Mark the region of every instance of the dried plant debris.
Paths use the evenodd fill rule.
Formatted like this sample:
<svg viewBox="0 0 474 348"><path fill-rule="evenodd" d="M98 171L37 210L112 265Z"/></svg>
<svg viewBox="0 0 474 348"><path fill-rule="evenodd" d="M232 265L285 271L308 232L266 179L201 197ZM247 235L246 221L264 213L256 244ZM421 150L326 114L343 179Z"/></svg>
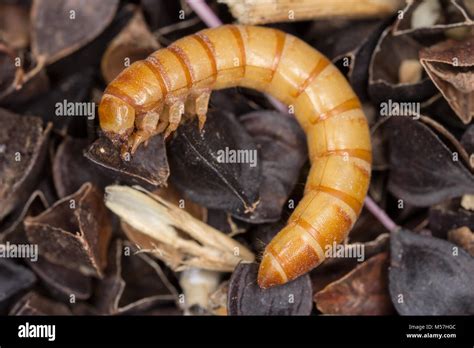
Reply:
<svg viewBox="0 0 474 348"><path fill-rule="evenodd" d="M394 34L397 35L420 32L433 32L470 25L474 24L474 10L469 0L408 0L407 5L403 10L403 16L399 16L394 28Z"/></svg>
<svg viewBox="0 0 474 348"><path fill-rule="evenodd" d="M280 286L267 289L262 289L258 286L257 281L258 265L254 263L246 264L241 263L237 266L233 273L229 283L228 304L228 315L309 315L312 310L312 294L311 283L308 275L302 276L290 282Z"/></svg>
<svg viewBox="0 0 474 348"><path fill-rule="evenodd" d="M380 37L372 57L369 68L369 73L368 92L372 100L376 103L387 102L388 100L406 102L406 101L417 102L423 101L436 94L436 88L426 74L422 73L413 74L417 64L420 72L422 69L421 65L417 63L418 59L419 52L422 47L419 43L409 36L393 36L391 33L391 27L387 27ZM407 64L412 65L407 68ZM407 71L409 67L410 75ZM413 76L417 76L416 80Z"/></svg>
<svg viewBox="0 0 474 348"><path fill-rule="evenodd" d="M210 297L213 292L217 290L221 276L220 272L205 270L197 268L190 268L183 271L180 275L179 283L184 295L184 304L185 314L192 315L199 315L210 314Z"/></svg>
<svg viewBox="0 0 474 348"><path fill-rule="evenodd" d="M444 41L428 48L420 51L420 60L432 80L461 120L465 124L471 123L474 113L474 35L462 41L450 40Z"/></svg>
<svg viewBox="0 0 474 348"><path fill-rule="evenodd" d="M389 190L399 197L416 206L429 206L450 198L458 197L474 191L474 176L462 162L457 153L452 151L430 128L421 122L405 118L392 118L391 123L390 150L390 164L391 168L388 186Z"/></svg>
<svg viewBox="0 0 474 348"><path fill-rule="evenodd" d="M328 258L323 264L310 272L311 281L314 294L322 290L330 284L334 283L348 274L364 261L374 256L389 250L389 233L385 233L380 235L372 241L365 243L359 243L345 244L342 248L337 251L342 256Z"/></svg>
<svg viewBox="0 0 474 348"><path fill-rule="evenodd" d="M209 309L213 315L224 316L228 315L227 311L228 291L229 281L223 281L218 287L209 297L209 301L208 303Z"/></svg>
<svg viewBox="0 0 474 348"><path fill-rule="evenodd" d="M161 197L171 203L183 209L197 219L202 221L206 221L208 214L208 210L200 205L182 196L176 189L173 185L167 185L169 186L160 188L153 192L155 194Z"/></svg>
<svg viewBox="0 0 474 348"><path fill-rule="evenodd" d="M388 266L389 262L388 253L382 253L371 258L358 266L353 270L342 278L328 285L322 290L315 294L314 298L318 309L325 314L352 315L388 315L392 314L394 309L391 300L388 289Z"/></svg>
<svg viewBox="0 0 474 348"><path fill-rule="evenodd" d="M71 75L54 83L47 91L38 90L34 97L28 99L27 101L19 103L10 103L9 108L17 112L41 117L46 122L52 122L55 130L61 134L67 134L81 136L85 131L87 120L91 123L96 116L96 112L94 103L88 101L94 74L92 69L88 68L84 68L79 72ZM43 86L38 86L37 89Z"/></svg>
<svg viewBox="0 0 474 348"><path fill-rule="evenodd" d="M3 164L0 167L0 220L10 213L18 204L28 199L39 179L38 175L42 168L46 153L47 146L51 125L44 126L42 120L36 117L21 116L0 108L0 162Z"/></svg>
<svg viewBox="0 0 474 348"><path fill-rule="evenodd" d="M21 66L15 63L17 56L15 51L0 41L0 72L2 77L0 81L0 100L14 91L20 88L23 82L23 78L24 72Z"/></svg>
<svg viewBox="0 0 474 348"><path fill-rule="evenodd" d="M165 200L142 189L123 186L108 186L106 190L106 206L121 218L128 226L153 239L154 248L146 251L152 252L157 258L162 260L175 271L183 270L189 267L194 267L227 272L232 271L241 260L253 261L255 257L251 251L236 241L201 221L193 217L183 209L173 205Z"/></svg>
<svg viewBox="0 0 474 348"><path fill-rule="evenodd" d="M8 307L10 303L9 301L15 296L19 294L23 291L29 288L35 283L36 279L35 274L25 267L17 264L12 261L0 258L0 313Z"/></svg>
<svg viewBox="0 0 474 348"><path fill-rule="evenodd" d="M442 124L427 116L421 115L420 117L420 121L429 126L432 130L436 132L444 142L453 152L454 156L454 160L456 160L456 155L458 160L462 162L468 169L471 169L469 157L468 153L461 142L446 128Z"/></svg>
<svg viewBox="0 0 474 348"><path fill-rule="evenodd" d="M464 147L467 153L471 156L474 154L474 125L470 125L467 129L463 134L461 139L461 143Z"/></svg>
<svg viewBox="0 0 474 348"><path fill-rule="evenodd" d="M59 316L72 315L71 311L65 304L51 300L35 292L30 292L20 299L10 311L9 315L24 316Z"/></svg>
<svg viewBox="0 0 474 348"><path fill-rule="evenodd" d="M470 194L467 194L463 196L461 200L461 205L464 209L474 211L474 195Z"/></svg>
<svg viewBox="0 0 474 348"><path fill-rule="evenodd" d="M401 315L474 315L474 275L472 271L474 267L474 258L461 248L449 242L433 237L420 235L404 230L392 232L391 239L391 260L389 272L389 282L390 292L394 306Z"/></svg>
<svg viewBox="0 0 474 348"><path fill-rule="evenodd" d="M118 7L119 0L110 0L98 2L93 0L67 0L59 2L54 2L46 0L34 0L32 5L31 14L32 46L32 50L34 55L40 64L44 64L51 63L68 55L90 42L102 32L112 20Z"/></svg>
<svg viewBox="0 0 474 348"><path fill-rule="evenodd" d="M0 42L6 42L14 49L24 49L28 46L30 37L29 26L29 12L27 7L22 5L7 2L0 4Z"/></svg>
<svg viewBox="0 0 474 348"><path fill-rule="evenodd" d="M84 153L88 146L89 142L85 139L66 137L59 146L54 157L53 170L54 185L59 197L64 197L74 193L81 187L84 182L91 182L98 188L104 188L107 183L113 182L100 172L99 168L90 161L85 158Z"/></svg>
<svg viewBox="0 0 474 348"><path fill-rule="evenodd" d="M197 119L181 126L177 131L168 148L168 153L171 172L171 182L182 192L192 200L207 207L224 210L239 215L254 211L259 201L258 196L261 179L261 162L255 142L233 115L223 112L210 112L207 116L207 120L202 130L199 130Z"/></svg>
<svg viewBox="0 0 474 348"><path fill-rule="evenodd" d="M100 281L95 299L98 308L104 314L132 314L142 312L158 304L164 305L177 302L178 298L177 291L167 278L161 266L153 259L149 256L143 253L137 253L137 249L128 242L116 240L110 249L109 254L109 267L105 278Z"/></svg>
<svg viewBox="0 0 474 348"><path fill-rule="evenodd" d="M430 230L432 231L435 236L446 239L448 231L456 229L465 226L474 231L474 212L463 209L460 205L459 199L456 200L446 201L430 208L428 217Z"/></svg>
<svg viewBox="0 0 474 348"><path fill-rule="evenodd" d="M207 216L204 221L209 225L224 233L225 233L232 237L247 232L250 226L250 224L241 220L236 219L230 214L224 211L215 209L207 209Z"/></svg>
<svg viewBox="0 0 474 348"><path fill-rule="evenodd" d="M177 13L182 9L178 2L171 2L164 0L142 0L140 3L145 16L149 25L151 30L156 30L160 27L170 25L176 22L177 19L175 15ZM190 11L185 9L185 13Z"/></svg>
<svg viewBox="0 0 474 348"><path fill-rule="evenodd" d="M49 204L44 194L40 190L35 190L24 204L24 206L16 209L16 210L0 223L0 243L8 241L12 243L22 243L26 241L26 236L24 230L23 220L28 216L34 216L39 214L48 208Z"/></svg>
<svg viewBox="0 0 474 348"><path fill-rule="evenodd" d="M106 256L108 244L111 236L111 226L110 217L103 203L101 194L91 183L85 183L77 192L58 201L50 208L38 216L30 217L25 220L26 233L29 241L38 245L41 253L48 261L80 272L86 275L101 277L106 264Z"/></svg>
<svg viewBox="0 0 474 348"><path fill-rule="evenodd" d="M86 157L104 171L106 175L131 184L138 184L150 188L154 188L166 185L170 173L164 140L163 136L158 135L151 138L147 144L139 147L133 156L131 155L125 160L121 158L119 149L106 137L101 137L93 143L85 154Z"/></svg>
<svg viewBox="0 0 474 348"><path fill-rule="evenodd" d="M90 298L92 291L92 279L78 272L54 263L49 262L44 258L40 256L37 260L28 262L29 266L36 274L50 291L55 298L62 298L66 300L71 300L72 298L75 300L84 300Z"/></svg>
<svg viewBox="0 0 474 348"><path fill-rule="evenodd" d="M122 31L111 42L102 56L101 67L101 71L105 81L108 83L114 79L123 69L138 60L146 58L149 54L157 50L160 46L153 35L148 28L141 10L136 9L133 17Z"/></svg>
<svg viewBox="0 0 474 348"><path fill-rule="evenodd" d="M349 82L359 97L364 100L368 98L367 93L368 73L369 64L376 45L381 34L387 26L393 22L391 18L388 20L370 19L355 21L346 21L344 25L334 28L329 25L322 26L319 22L315 22L308 38L315 47L329 57L342 71L346 72ZM331 23L335 23L332 21L327 21Z"/></svg>
<svg viewBox="0 0 474 348"><path fill-rule="evenodd" d="M243 88L238 90L232 89L214 90L210 97L209 108L210 112L226 112L235 115L243 115L250 112L259 110L264 107L263 103L264 101L261 95L252 90ZM256 100L252 97L261 97Z"/></svg>
<svg viewBox="0 0 474 348"><path fill-rule="evenodd" d="M443 124L453 130L457 131L465 129L465 126L460 119L452 109L449 104L440 92L424 102L420 104L420 111L422 115L427 115L434 120Z"/></svg>
<svg viewBox="0 0 474 348"><path fill-rule="evenodd" d="M452 230L448 232L448 240L464 249L472 256L474 256L474 234L468 227L464 226L459 228Z"/></svg>
<svg viewBox="0 0 474 348"><path fill-rule="evenodd" d="M24 103L32 100L43 93L47 93L50 87L50 80L45 70L43 69L37 73L26 80L22 78L21 88L12 90L0 97L0 104L5 107L6 107L12 111L20 112L24 106L23 102Z"/></svg>
<svg viewBox="0 0 474 348"><path fill-rule="evenodd" d="M277 22L288 22L306 20L312 19L346 17L355 18L380 17L388 16L403 6L403 0L373 0L368 2L357 0L333 1L335 0L301 0L296 2L292 0L218 0L228 5L232 15L238 19L239 23L248 24L261 24Z"/></svg>
<svg viewBox="0 0 474 348"><path fill-rule="evenodd" d="M307 159L306 138L302 130L292 115L269 111L257 111L242 116L238 119L253 138L260 153L262 177L260 186L259 201L256 209L246 214L234 214L234 216L242 220L253 223L261 223L279 221L283 207L286 203L297 181L302 167Z"/></svg>

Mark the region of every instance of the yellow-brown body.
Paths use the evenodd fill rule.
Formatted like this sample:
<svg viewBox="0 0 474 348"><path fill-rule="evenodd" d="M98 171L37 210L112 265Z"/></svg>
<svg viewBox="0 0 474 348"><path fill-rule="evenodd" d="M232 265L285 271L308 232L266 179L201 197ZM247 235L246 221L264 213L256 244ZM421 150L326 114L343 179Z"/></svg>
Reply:
<svg viewBox="0 0 474 348"><path fill-rule="evenodd" d="M371 148L368 124L357 97L343 75L320 53L296 37L271 28L232 25L205 30L177 41L167 48L158 50L145 60L134 63L120 74L106 89L99 110L101 128L114 142L122 144L124 151L134 151L139 144L155 134L163 132L167 134L176 129L183 114L198 114L201 126L205 120L210 90L241 86L251 88L270 94L291 107L299 123L307 135L311 168L306 184L304 196L284 227L266 248L260 267L258 281L263 288L287 282L309 271L324 260L327 248L345 239L360 213L370 180L371 162Z"/></svg>

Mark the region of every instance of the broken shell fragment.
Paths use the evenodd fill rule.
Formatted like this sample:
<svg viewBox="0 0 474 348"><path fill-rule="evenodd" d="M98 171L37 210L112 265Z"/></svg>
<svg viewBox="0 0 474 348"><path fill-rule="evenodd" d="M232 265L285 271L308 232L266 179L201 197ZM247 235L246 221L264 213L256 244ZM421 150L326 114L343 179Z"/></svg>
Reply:
<svg viewBox="0 0 474 348"><path fill-rule="evenodd" d="M38 244L40 252L48 261L80 272L86 275L101 277L106 264L106 253L112 230L108 213L102 201L102 194L91 183L85 183L77 192L60 200L47 210L35 217L28 217L25 221L26 234L30 242Z"/></svg>
<svg viewBox="0 0 474 348"><path fill-rule="evenodd" d="M447 40L428 48L420 51L420 59L421 63L436 86L448 102L451 107L464 124L469 124L473 118L474 112L474 36L463 41Z"/></svg>
<svg viewBox="0 0 474 348"><path fill-rule="evenodd" d="M36 185L45 159L48 140L51 129L51 124L44 126L42 120L37 117L29 116L23 116L12 113L5 109L0 109L0 160L3 164L0 167L0 220L10 213L20 203L27 200Z"/></svg>

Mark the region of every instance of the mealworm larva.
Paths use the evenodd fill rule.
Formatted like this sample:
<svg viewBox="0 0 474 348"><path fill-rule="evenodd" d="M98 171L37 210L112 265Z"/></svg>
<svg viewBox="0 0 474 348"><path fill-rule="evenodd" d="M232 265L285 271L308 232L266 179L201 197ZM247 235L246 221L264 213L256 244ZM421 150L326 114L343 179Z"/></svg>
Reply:
<svg viewBox="0 0 474 348"><path fill-rule="evenodd" d="M274 29L254 26L228 25L204 30L176 41L170 47L158 50L144 60L136 62L126 69L106 88L99 107L100 125L107 136L114 142L122 146L122 153L134 152L139 145L155 134L164 132L166 137L177 128L183 116L197 115L200 127L204 124L211 90L242 86L265 92L292 106L298 121L307 135L310 159L312 166L305 187L305 193L286 225L265 249L259 270L258 283L263 288L285 283L309 271L324 260L326 247L343 241L360 213L370 180L371 162L371 145L368 125L359 101L346 79L326 57L296 37Z"/></svg>

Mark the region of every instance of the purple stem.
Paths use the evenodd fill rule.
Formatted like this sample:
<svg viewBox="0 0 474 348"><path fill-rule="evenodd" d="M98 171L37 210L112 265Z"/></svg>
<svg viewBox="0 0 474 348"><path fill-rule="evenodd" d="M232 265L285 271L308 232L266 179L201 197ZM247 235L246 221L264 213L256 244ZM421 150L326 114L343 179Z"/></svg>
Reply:
<svg viewBox="0 0 474 348"><path fill-rule="evenodd" d="M382 225L390 231L394 231L400 227L386 214L384 210L380 208L370 196L367 196L365 200L365 206L377 219Z"/></svg>
<svg viewBox="0 0 474 348"><path fill-rule="evenodd" d="M222 23L212 10L206 3L204 0L186 0L187 3L199 17L207 26L213 28L222 25Z"/></svg>
<svg viewBox="0 0 474 348"><path fill-rule="evenodd" d="M219 26L223 24L204 0L186 0L188 4L208 27L215 27ZM370 212L377 218L382 225L390 231L397 229L398 227L392 219L391 219L368 195L365 200L365 205ZM287 113L288 111L287 107L283 104L271 96L267 95L267 97L271 103L275 108L281 112Z"/></svg>

